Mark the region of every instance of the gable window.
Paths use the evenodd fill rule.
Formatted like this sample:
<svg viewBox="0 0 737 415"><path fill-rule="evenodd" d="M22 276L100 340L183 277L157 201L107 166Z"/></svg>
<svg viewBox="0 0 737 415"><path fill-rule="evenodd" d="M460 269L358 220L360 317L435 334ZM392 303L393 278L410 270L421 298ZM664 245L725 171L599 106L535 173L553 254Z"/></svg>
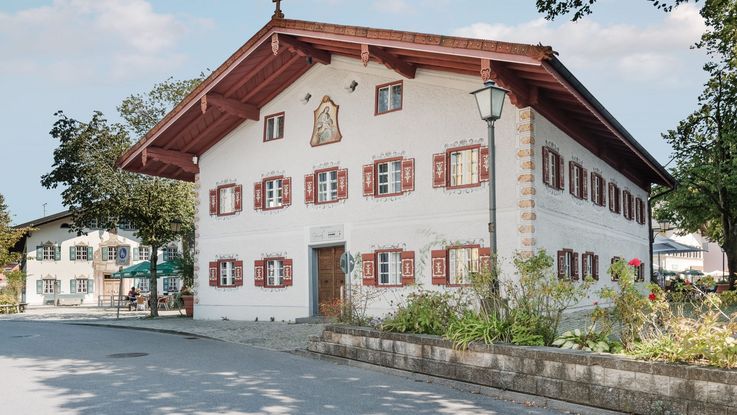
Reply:
<svg viewBox="0 0 737 415"><path fill-rule="evenodd" d="M619 214L621 211L621 193L619 187L615 184L610 181L608 185L609 203L609 209L611 212Z"/></svg>
<svg viewBox="0 0 737 415"><path fill-rule="evenodd" d="M401 285L401 252L397 251L377 252L378 276L378 281L379 285Z"/></svg>
<svg viewBox="0 0 737 415"><path fill-rule="evenodd" d="M264 141L269 141L284 138L284 112L275 114L265 117L264 134Z"/></svg>
<svg viewBox="0 0 737 415"><path fill-rule="evenodd" d="M561 190L564 188L563 159L558 152L549 147L545 146L542 151L543 171L543 181L546 185L555 189Z"/></svg>
<svg viewBox="0 0 737 415"><path fill-rule="evenodd" d="M592 252L586 252L581 255L582 261L582 275L585 277L591 277L595 280L599 280L599 270L598 255L596 255Z"/></svg>
<svg viewBox="0 0 737 415"><path fill-rule="evenodd" d="M634 220L634 213L633 198L630 192L626 190L622 192L623 212L624 217L628 220Z"/></svg>
<svg viewBox="0 0 737 415"><path fill-rule="evenodd" d="M377 115L400 110L402 109L403 82L401 81L376 86L376 101L375 114Z"/></svg>
<svg viewBox="0 0 737 415"><path fill-rule="evenodd" d="M268 287L278 287L284 285L284 265L283 260L279 259L270 259L266 261L266 278L265 285Z"/></svg>
<svg viewBox="0 0 737 415"><path fill-rule="evenodd" d="M606 202L606 196L604 188L605 186L605 182L602 176L596 173L592 172L591 175L591 199L594 204L600 206L604 206Z"/></svg>
<svg viewBox="0 0 737 415"><path fill-rule="evenodd" d="M479 262L479 247L459 247L457 248L452 248L448 250L449 264L449 284L466 284L470 283L470 274L473 272L478 272Z"/></svg>
<svg viewBox="0 0 737 415"><path fill-rule="evenodd" d="M570 193L575 197L580 199L584 199L588 197L588 172L580 164L570 161L569 166Z"/></svg>
<svg viewBox="0 0 737 415"><path fill-rule="evenodd" d="M281 178L270 180L264 181L265 205L265 209L270 209L279 208L283 206L283 182Z"/></svg>
<svg viewBox="0 0 737 415"><path fill-rule="evenodd" d="M557 252L558 265L558 278L567 278L573 280L579 280L578 259L578 253L577 253L570 249L564 249Z"/></svg>
<svg viewBox="0 0 737 415"><path fill-rule="evenodd" d="M378 177L377 188L377 195L393 195L402 193L401 180L402 169L401 166L401 160L392 160L394 161L381 162L377 163L376 168Z"/></svg>

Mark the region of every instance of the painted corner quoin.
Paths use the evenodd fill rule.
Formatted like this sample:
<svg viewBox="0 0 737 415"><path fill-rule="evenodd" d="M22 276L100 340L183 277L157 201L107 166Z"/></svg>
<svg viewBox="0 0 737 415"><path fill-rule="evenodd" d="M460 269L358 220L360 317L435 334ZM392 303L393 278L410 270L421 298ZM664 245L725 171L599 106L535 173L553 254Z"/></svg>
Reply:
<svg viewBox="0 0 737 415"><path fill-rule="evenodd" d="M530 106L517 110L516 130L517 134L517 150L516 155L518 162L518 174L517 181L519 214L518 221L518 233L520 254L528 256L532 254L536 247L535 228L536 215L535 208L535 174L534 151L535 138L534 133L534 112Z"/></svg>

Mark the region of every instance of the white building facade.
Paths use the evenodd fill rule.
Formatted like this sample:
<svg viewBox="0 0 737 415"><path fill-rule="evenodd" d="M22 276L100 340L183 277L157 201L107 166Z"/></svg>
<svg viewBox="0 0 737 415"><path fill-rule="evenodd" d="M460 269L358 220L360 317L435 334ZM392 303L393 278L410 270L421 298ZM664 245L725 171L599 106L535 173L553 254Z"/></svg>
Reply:
<svg viewBox="0 0 737 415"><path fill-rule="evenodd" d="M118 295L121 280L112 278L112 274L121 269L150 259L151 248L141 244L130 228L113 230L89 229L86 235L78 235L70 230L71 214L63 212L17 226L22 227L34 227L36 230L25 236L24 269L26 273L26 302L31 305L81 303L86 305L109 304L111 296ZM123 295L134 285L143 291L148 291L149 282L145 279L123 279ZM174 279L160 278L158 282L160 291L177 291L180 286L179 278ZM173 257L178 255L178 245L172 244L160 252L160 257L167 255Z"/></svg>
<svg viewBox="0 0 737 415"><path fill-rule="evenodd" d="M197 183L196 236L197 297L195 319L263 319L289 320L321 314L321 305L333 303L346 294L339 258L347 250L359 264L349 279L354 286L373 293L369 313L383 316L415 289L455 290L467 283L468 274L486 265L489 258L489 180L496 179L498 253L505 277L515 278L511 258L544 249L555 258L558 275L579 281L587 274L599 279L592 291L611 283L606 271L613 258L639 258L646 263L639 271L643 281L650 279L648 198L651 180L668 184L669 176L640 148L635 149L633 166L623 167L633 155L620 159L618 150L603 156L605 150L578 135L580 130L546 118L557 113L525 93L515 93L521 82L495 64L498 53L474 61L483 78L492 77L512 90L501 119L496 122L496 158L489 160L486 123L480 119L474 98L468 93L479 88L479 76L459 72L467 57L452 49L426 63L440 48L422 49L415 34L391 31L399 41L379 46L362 37L357 28L274 19L121 159L124 168L192 180ZM251 67L267 69L263 49L288 63L307 58L308 66L259 100L258 90L272 77L245 74L237 68L252 57ZM182 118L194 116L193 106L207 126L190 134L190 143L209 140L208 145L185 144L177 150L167 131ZM241 118L226 126L226 117L208 121L208 115L239 113ZM488 165L495 161L497 177L490 179ZM239 85L249 87L237 101L239 93ZM348 48L358 49L359 56L351 56ZM648 168L653 172L632 174Z"/></svg>

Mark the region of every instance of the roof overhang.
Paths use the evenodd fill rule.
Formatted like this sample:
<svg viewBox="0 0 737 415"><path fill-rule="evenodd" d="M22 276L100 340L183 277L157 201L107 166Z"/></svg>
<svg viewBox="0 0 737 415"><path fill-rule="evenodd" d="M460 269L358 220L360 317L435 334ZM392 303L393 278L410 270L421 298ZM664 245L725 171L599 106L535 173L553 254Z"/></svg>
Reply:
<svg viewBox="0 0 737 415"><path fill-rule="evenodd" d="M491 79L510 91L510 101L519 108L530 106L597 156L615 168L645 190L653 183L673 187L675 180L621 125L565 67L555 56L550 47L350 26L281 19L272 19L160 121L157 125L121 156L117 164L126 170L192 182L198 172L197 158L245 120L259 120L260 109L316 64L328 64L334 55L381 63L406 78L413 78L418 68L448 72Z"/></svg>

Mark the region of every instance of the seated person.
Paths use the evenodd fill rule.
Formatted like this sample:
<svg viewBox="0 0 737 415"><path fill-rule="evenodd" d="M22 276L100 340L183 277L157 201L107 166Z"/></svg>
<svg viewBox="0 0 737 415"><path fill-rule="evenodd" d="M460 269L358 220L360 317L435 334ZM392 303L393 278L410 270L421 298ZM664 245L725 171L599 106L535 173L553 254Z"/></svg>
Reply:
<svg viewBox="0 0 737 415"><path fill-rule="evenodd" d="M128 310L130 311L133 306L135 310L136 304L136 298L138 295L137 291L135 287L131 287L130 291L129 291L127 296L129 301L128 306Z"/></svg>

